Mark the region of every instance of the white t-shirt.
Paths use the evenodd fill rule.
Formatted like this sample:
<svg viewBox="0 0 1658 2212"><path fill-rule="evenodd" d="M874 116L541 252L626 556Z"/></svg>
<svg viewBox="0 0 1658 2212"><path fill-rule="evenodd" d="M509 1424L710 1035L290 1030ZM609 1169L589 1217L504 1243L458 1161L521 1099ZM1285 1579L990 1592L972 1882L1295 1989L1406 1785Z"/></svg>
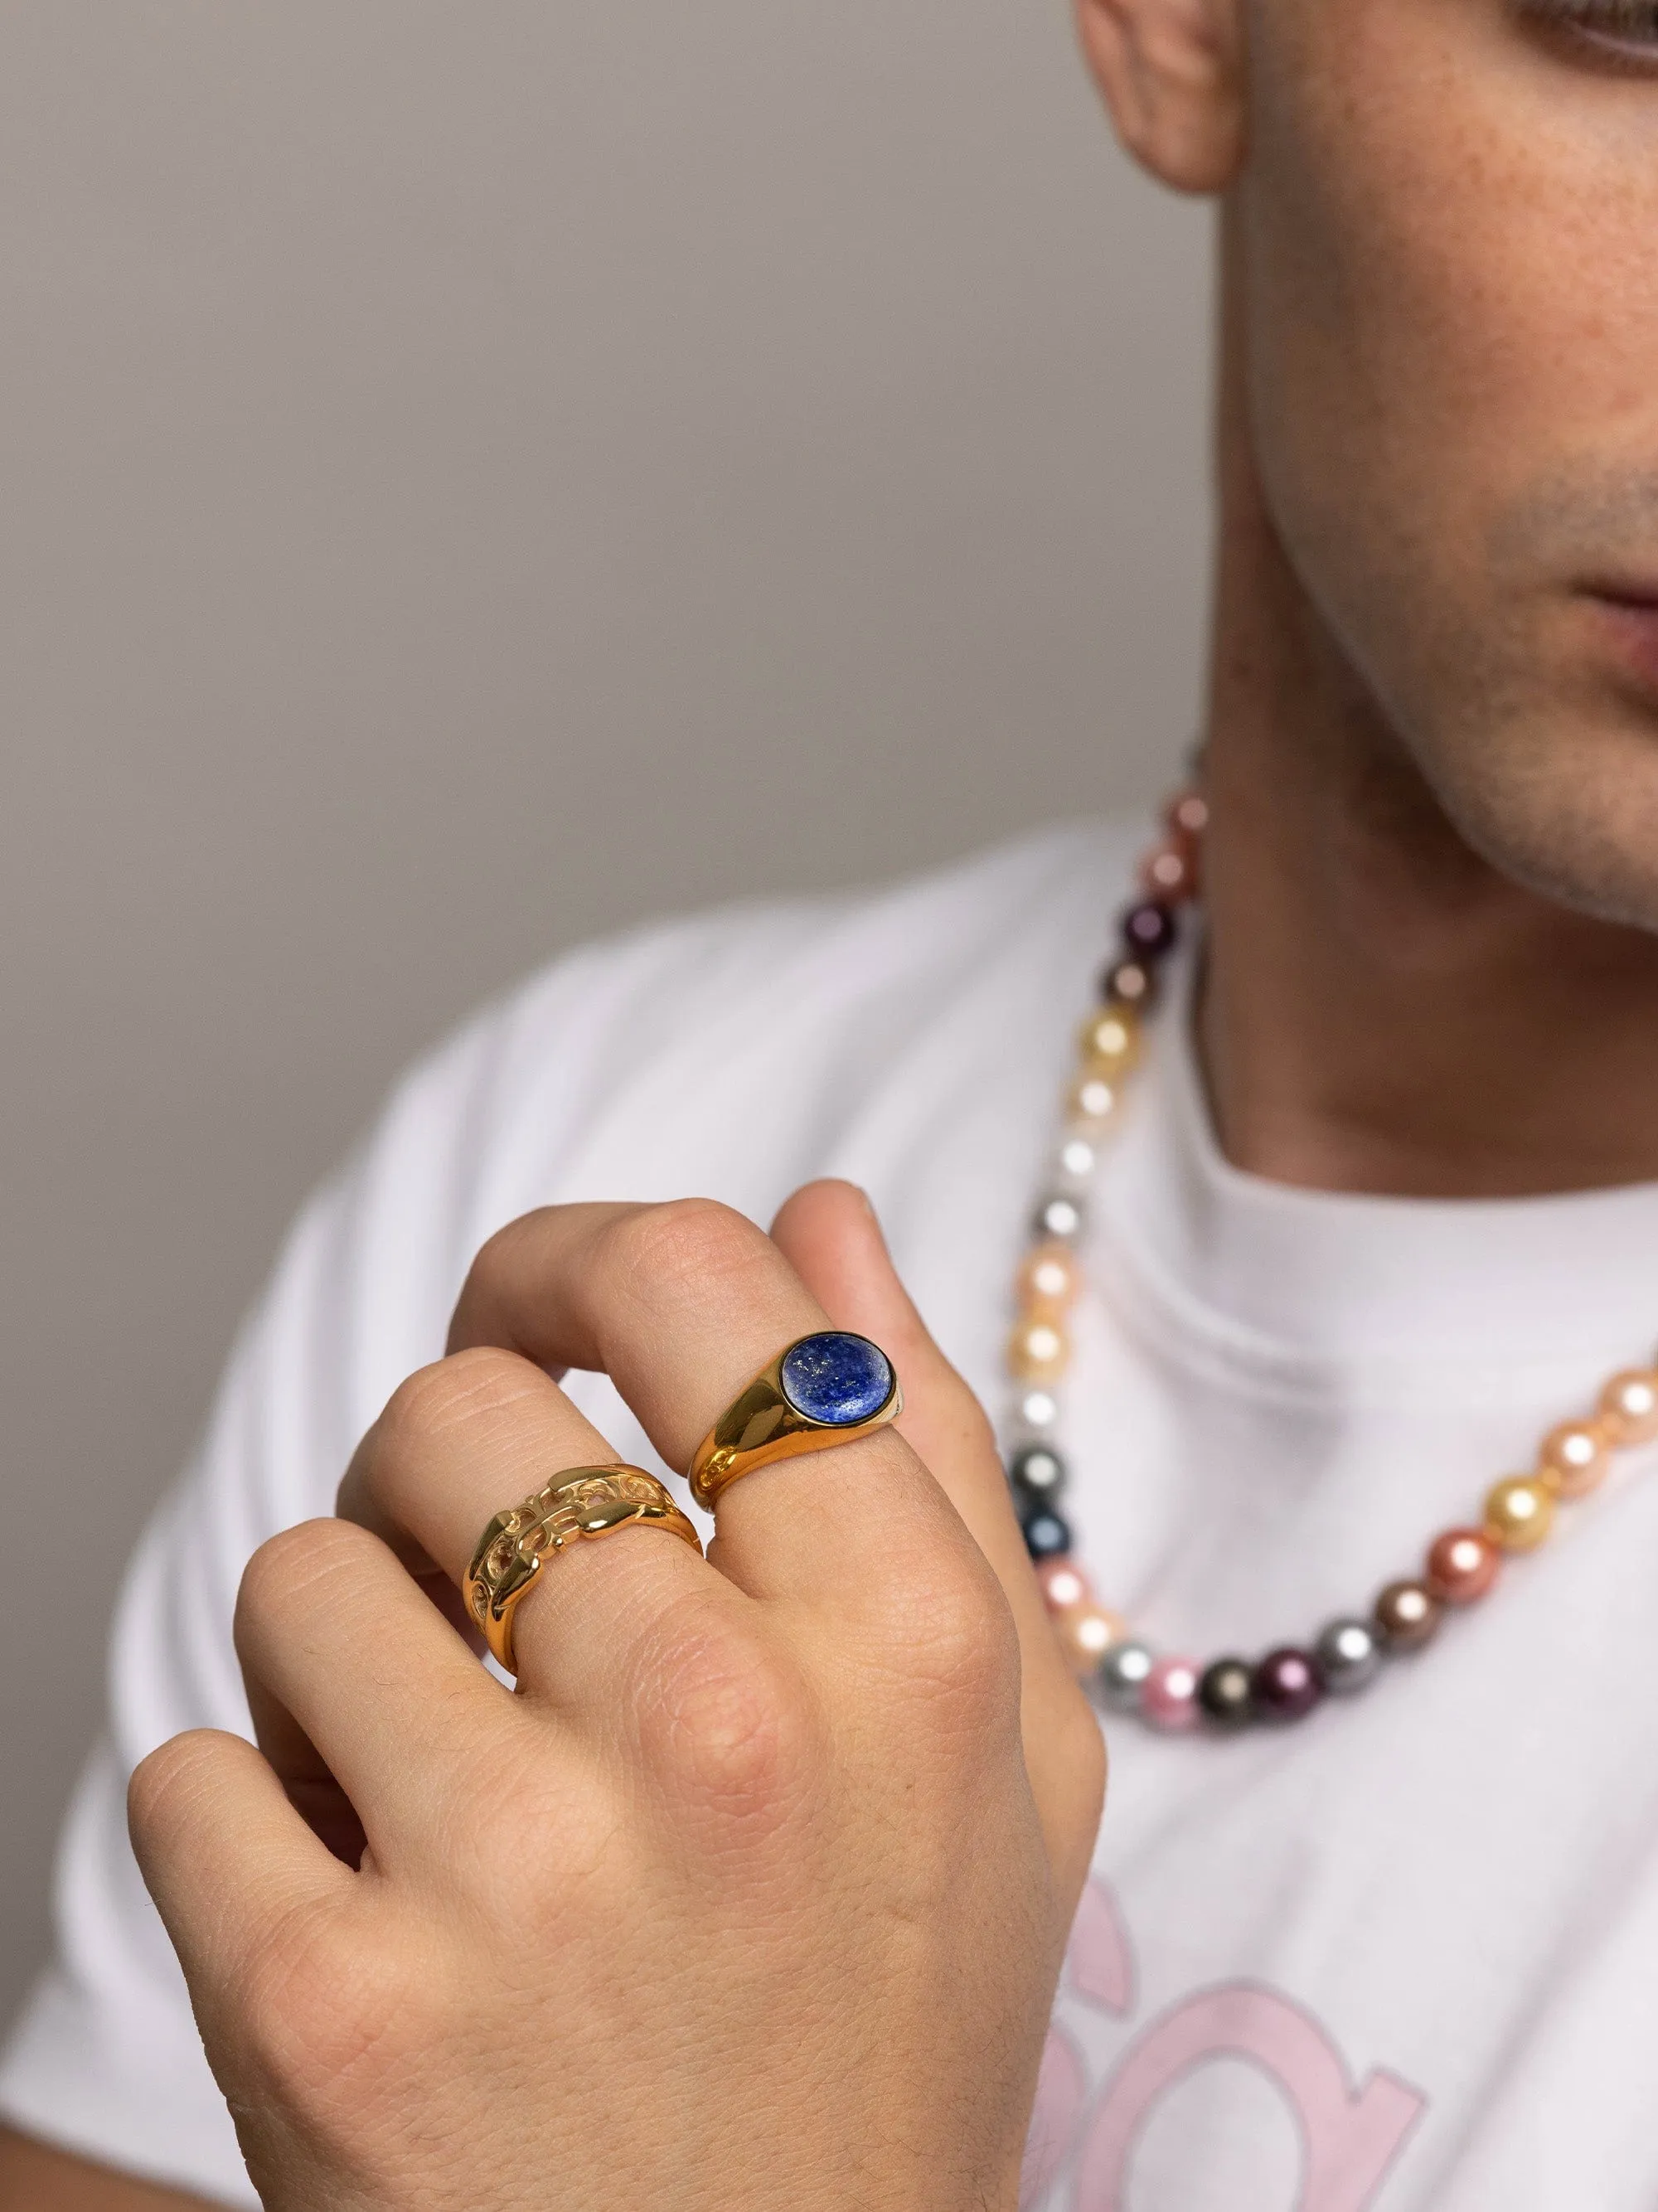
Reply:
<svg viewBox="0 0 1658 2212"><path fill-rule="evenodd" d="M489 1011L401 1086L369 1146L303 1215L230 1367L198 1463L157 1517L131 1571L113 1642L110 1735L77 1796L60 1863L58 1954L0 2066L0 2109L32 2133L235 2204L252 2202L170 1951L138 1881L124 1834L123 1777L149 1747L186 1726L248 1727L229 1632L240 1565L270 1531L328 1510L351 1447L404 1373L434 1357L471 1253L499 1224L550 1200L715 1194L763 1222L793 1186L832 1171L872 1193L900 1267L943 1345L995 1409L1010 1288L1079 1021L1125 891L1136 834L1095 826L1048 834L892 892L730 911L578 953ZM1043 2068L1027 2201L1096 2212L1647 2212L1658 2202L1658 1448L1625 1457L1612 1483L1427 1650L1291 1729L1165 1739L1110 1717L1111 1797ZM1413 1202L1294 1192L1234 1171L1211 1140L1176 988L1098 1177L1067 1424L1078 1542L1101 1592L1161 1647L1205 1657L1301 1641L1417 1565L1432 1533L1471 1516L1494 1478L1524 1469L1544 1428L1588 1406L1610 1370L1650 1359L1658 1328L1658 1187L1521 1202ZM572 1384L623 1455L654 1462L605 1382Z"/></svg>

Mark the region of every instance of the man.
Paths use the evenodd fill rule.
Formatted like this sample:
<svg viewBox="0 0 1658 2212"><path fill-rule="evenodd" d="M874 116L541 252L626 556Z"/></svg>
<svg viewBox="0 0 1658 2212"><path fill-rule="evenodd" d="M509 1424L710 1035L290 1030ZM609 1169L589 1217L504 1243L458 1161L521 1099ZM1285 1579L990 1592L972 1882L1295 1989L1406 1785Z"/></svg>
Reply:
<svg viewBox="0 0 1658 2212"><path fill-rule="evenodd" d="M1042 2063L1027 2198L1104 2211L1635 2212L1658 2196L1649 1980L1658 1959L1658 1717L1649 1689L1658 1460L1641 1444L1658 1330L1658 10L1649 0L1078 0L1084 44L1119 130L1169 185L1220 198L1224 226L1221 531L1204 785L1203 931L1187 932L1102 1161L1077 1191L1087 1289L1073 1315L1065 1509L1080 1564L1165 1652L1247 1656L1312 1639L1333 1616L1391 1634L1391 1656L1361 1698L1332 1699L1296 1729L1224 1727L1266 1684L1210 1670L1203 1727L1111 1727L1111 1797ZM331 1510L339 1471L398 1380L439 1352L472 1252L535 1206L707 1191L756 1220L823 1175L860 1183L884 1224L898 1272L950 1357L999 1416L1009 1279L1130 846L1114 831L1066 830L886 896L716 919L586 954L486 1018L404 1087L370 1151L304 1218L240 1352L203 1463L155 1524L118 1628L114 1747L94 1768L71 1822L63 1875L63 1957L11 2046L0 2096L21 2132L0 2163L1 2203L120 2206L248 2200L178 1975L125 1851L125 1771L164 1738L199 1725L247 1732L231 1643L242 1565L273 1531ZM986 1817L1004 1837L1015 1891L1066 1900L1090 1783L1067 1709L1031 1638L976 1446L852 1201L809 1192L779 1225L772 1257L658 1238L639 1295L651 1304L724 1249L734 1279L791 1264L774 1336L823 1308L914 1364L926 1417L915 1442L995 1563L1025 1637L1025 1756L1046 1843L1019 1827L1003 1698L1009 1646L983 1662ZM895 2055L894 2099L847 2181L804 2061L766 2074L813 2156L788 2179L790 2202L1005 2202L1007 2114L1029 2097L1029 2004L1049 1933L1039 1911L1022 1985L1006 1906L958 1867L955 1909L983 1953L987 2033L836 1984L828 2043L844 2060L866 2032ZM271 2201L321 2201L282 2176L343 2172L369 2127L350 2099L295 2119L304 2099L237 2056L253 1999L215 1963L187 1760L147 1771L137 1829L257 2148L286 2130ZM584 1337L540 1324L582 1273L583 1222L560 1212L493 1249L455 1342L561 1363ZM349 1818L269 1688L337 1632L297 1618L310 1562L290 1550L243 1601L264 1741L319 1822ZM367 1450L357 1515L408 1543L479 1455L443 1459L428 1410ZM627 1366L644 1430L669 1458L744 1377L724 1371L695 1418L666 1344ZM574 1569L613 1591L661 1536L621 1535L550 1576L524 1613L547 1647L580 1627ZM967 2067L942 2136L923 2124L912 2049ZM574 1390L606 1442L629 1460L651 1445L607 1384ZM948 1902L916 1908L959 2001L967 1971ZM930 1573L950 1540L882 1462ZM1153 1717L1189 1720L1195 1669L1161 1668ZM664 2148L616 2166L614 2202L650 2196ZM223 1805L256 1805L252 1770L211 1768ZM639 2087L622 2038L609 2111L620 2126ZM725 2196L780 2202L730 2150ZM422 2202L458 2202L435 2129ZM225 1896L253 1898L247 1849L225 1844ZM737 1507L759 1516L793 1475L749 1478ZM411 2064L471 2016L422 2021ZM1302 1679L1343 1687L1338 1640ZM586 1991L613 2027L623 1978ZM610 2201L583 2165L568 2202Z"/></svg>

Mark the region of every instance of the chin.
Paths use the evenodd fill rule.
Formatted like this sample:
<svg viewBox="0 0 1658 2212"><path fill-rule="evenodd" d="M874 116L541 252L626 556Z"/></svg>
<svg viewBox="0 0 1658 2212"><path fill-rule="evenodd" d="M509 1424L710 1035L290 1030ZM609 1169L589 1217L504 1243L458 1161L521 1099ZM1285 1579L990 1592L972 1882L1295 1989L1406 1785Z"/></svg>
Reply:
<svg viewBox="0 0 1658 2212"><path fill-rule="evenodd" d="M1511 882L1583 916L1658 933L1658 709L1641 713L1610 708L1598 713L1564 712L1528 720L1509 716L1473 744L1467 739L1423 747L1417 756L1442 805L1463 838L1487 863Z"/></svg>

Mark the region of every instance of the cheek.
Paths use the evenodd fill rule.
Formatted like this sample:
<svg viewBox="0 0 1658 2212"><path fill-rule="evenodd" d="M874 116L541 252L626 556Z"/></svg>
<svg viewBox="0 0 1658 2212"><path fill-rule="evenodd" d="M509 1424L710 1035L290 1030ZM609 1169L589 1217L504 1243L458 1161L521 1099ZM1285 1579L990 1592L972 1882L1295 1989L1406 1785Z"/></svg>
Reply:
<svg viewBox="0 0 1658 2212"><path fill-rule="evenodd" d="M1378 605L1456 607L1463 635L1482 594L1569 580L1490 574L1502 516L1540 482L1658 463L1658 83L1572 69L1517 33L1495 0L1322 0L1312 7L1268 6L1253 66L1256 131L1237 216L1247 273L1244 345L1256 453L1275 520L1306 580L1345 629L1383 621Z"/></svg>

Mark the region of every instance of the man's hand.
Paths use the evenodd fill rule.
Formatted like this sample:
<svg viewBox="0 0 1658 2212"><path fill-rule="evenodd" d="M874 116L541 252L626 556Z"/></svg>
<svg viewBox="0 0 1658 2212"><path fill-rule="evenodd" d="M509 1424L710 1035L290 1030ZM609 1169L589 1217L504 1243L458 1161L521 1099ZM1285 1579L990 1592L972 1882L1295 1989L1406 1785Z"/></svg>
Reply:
<svg viewBox="0 0 1658 2212"><path fill-rule="evenodd" d="M210 1732L175 1739L139 1767L131 1793L134 1844L187 1974L207 2049L267 2208L659 2208L661 2212L1011 2207L1054 1983L1092 1844L1103 1779L1099 1734L1043 1617L985 1419L904 1297L860 1193L826 1183L798 1193L768 1237L716 1204L560 1207L525 1218L485 1247L456 1310L449 1357L405 1383L356 1454L337 1520L301 1525L264 1545L244 1576L236 1635L263 1749ZM710 1561L655 1532L630 1528L550 1561L516 1615L517 1695L486 1674L457 1629L454 1593L484 1522L568 1468L616 1457L550 1378L569 1366L609 1372L665 1460L680 1469L733 1393L790 1339L829 1324L861 1329L894 1356L909 1405L899 1429L751 1472L723 1497Z"/></svg>

